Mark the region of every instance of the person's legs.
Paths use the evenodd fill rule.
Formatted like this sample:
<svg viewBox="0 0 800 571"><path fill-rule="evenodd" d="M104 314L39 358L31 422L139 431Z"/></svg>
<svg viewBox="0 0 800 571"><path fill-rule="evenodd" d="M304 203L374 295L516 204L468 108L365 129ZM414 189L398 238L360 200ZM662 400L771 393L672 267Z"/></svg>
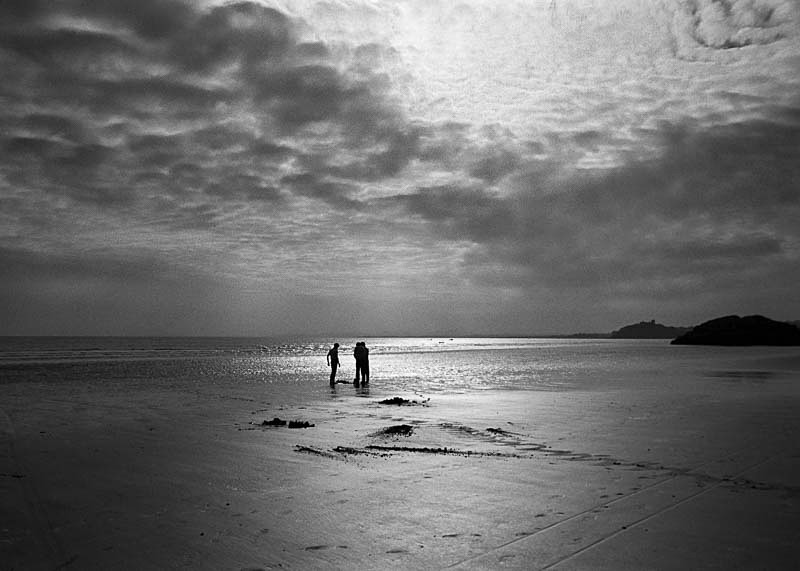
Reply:
<svg viewBox="0 0 800 571"><path fill-rule="evenodd" d="M334 363L331 366L330 384L332 385L335 384L335 379L338 366L338 365Z"/></svg>

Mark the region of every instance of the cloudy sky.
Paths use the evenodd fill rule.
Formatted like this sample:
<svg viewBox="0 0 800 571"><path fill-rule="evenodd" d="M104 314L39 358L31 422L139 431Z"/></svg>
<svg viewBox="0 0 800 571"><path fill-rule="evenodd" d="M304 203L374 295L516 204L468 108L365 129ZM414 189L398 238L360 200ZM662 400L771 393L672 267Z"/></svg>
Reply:
<svg viewBox="0 0 800 571"><path fill-rule="evenodd" d="M800 319L800 2L796 0L351 0L224 3L198 0L9 0L0 5L0 334L240 335L323 334L528 334L606 331L651 317L669 325L690 325L725 314L761 313L777 319Z"/></svg>

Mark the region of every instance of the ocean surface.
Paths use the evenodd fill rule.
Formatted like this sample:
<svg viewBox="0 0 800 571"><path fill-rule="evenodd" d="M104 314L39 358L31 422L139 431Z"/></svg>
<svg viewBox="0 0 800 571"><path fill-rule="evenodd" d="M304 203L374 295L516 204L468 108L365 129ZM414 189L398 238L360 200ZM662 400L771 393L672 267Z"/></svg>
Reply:
<svg viewBox="0 0 800 571"><path fill-rule="evenodd" d="M518 338L366 338L362 339L304 338L244 338L0 337L0 383L51 382L111 383L217 385L247 383L302 388L319 395L329 390L326 353L335 341L340 343L339 380L351 380L354 374L353 345L363 339L370 349L371 387L384 391L445 392L461 393L494 389L534 391L637 389L675 385L676 390L728 387L762 392L787 392L795 395L800 384L800 347L748 347L744 348L673 346L667 340L610 340Z"/></svg>

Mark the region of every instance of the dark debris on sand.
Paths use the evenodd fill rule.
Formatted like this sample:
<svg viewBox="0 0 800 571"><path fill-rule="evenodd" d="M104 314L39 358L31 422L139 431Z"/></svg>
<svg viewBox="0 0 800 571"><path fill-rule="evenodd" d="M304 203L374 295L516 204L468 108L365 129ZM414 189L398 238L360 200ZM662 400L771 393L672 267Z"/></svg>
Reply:
<svg viewBox="0 0 800 571"><path fill-rule="evenodd" d="M306 453L325 457L337 459L341 459L342 456L329 451L320 449L315 447L302 445L295 445L294 450L298 452Z"/></svg>
<svg viewBox="0 0 800 571"><path fill-rule="evenodd" d="M397 446L371 445L364 447L368 450L377 450L389 452L404 452L430 454L445 455L455 455L469 457L473 456L478 457L492 457L519 458L519 454L487 451L478 451L466 450L443 447L419 447Z"/></svg>
<svg viewBox="0 0 800 571"><path fill-rule="evenodd" d="M490 427L486 429L487 432L499 435L510 436L518 436L518 433L516 433L502 429L503 428L494 428Z"/></svg>
<svg viewBox="0 0 800 571"><path fill-rule="evenodd" d="M395 425L384 428L372 434L371 436L403 436L407 437L413 434L413 426L405 424L400 425Z"/></svg>
<svg viewBox="0 0 800 571"><path fill-rule="evenodd" d="M344 446L337 446L332 449L323 449L311 446L303 445L295 445L294 449L296 452L309 454L347 462L350 456L388 457L391 453L383 452L372 451L360 448L356 448Z"/></svg>
<svg viewBox="0 0 800 571"><path fill-rule="evenodd" d="M372 452L364 449L342 446L336 446L332 451L345 455L360 455L375 456L386 457L390 455L387 453L382 453Z"/></svg>
<svg viewBox="0 0 800 571"><path fill-rule="evenodd" d="M314 427L315 425L306 421L294 420L287 421L276 417L271 420L266 420L261 423L261 426L287 426L291 429L300 428L305 428Z"/></svg>
<svg viewBox="0 0 800 571"><path fill-rule="evenodd" d="M388 405L405 406L418 405L422 405L426 403L431 399L428 398L423 401L411 400L397 396L391 398L385 399L378 402L378 404Z"/></svg>

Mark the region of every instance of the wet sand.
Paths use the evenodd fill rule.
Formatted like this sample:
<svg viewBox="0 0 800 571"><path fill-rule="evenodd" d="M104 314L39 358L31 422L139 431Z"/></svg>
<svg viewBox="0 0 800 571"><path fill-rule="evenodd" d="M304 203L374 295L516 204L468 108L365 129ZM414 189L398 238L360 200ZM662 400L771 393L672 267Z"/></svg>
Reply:
<svg viewBox="0 0 800 571"><path fill-rule="evenodd" d="M689 395L669 389L544 392L484 391L477 394L403 394L384 392L376 383L367 394L348 385L337 386L335 394L276 391L257 385L218 388L70 385L25 383L0 386L0 505L3 515L0 560L4 569L407 569L790 569L800 560L800 424L796 389L789 387L760 392L738 386ZM398 405L379 402L397 396L410 402ZM289 420L314 424L306 428L289 428Z"/></svg>

